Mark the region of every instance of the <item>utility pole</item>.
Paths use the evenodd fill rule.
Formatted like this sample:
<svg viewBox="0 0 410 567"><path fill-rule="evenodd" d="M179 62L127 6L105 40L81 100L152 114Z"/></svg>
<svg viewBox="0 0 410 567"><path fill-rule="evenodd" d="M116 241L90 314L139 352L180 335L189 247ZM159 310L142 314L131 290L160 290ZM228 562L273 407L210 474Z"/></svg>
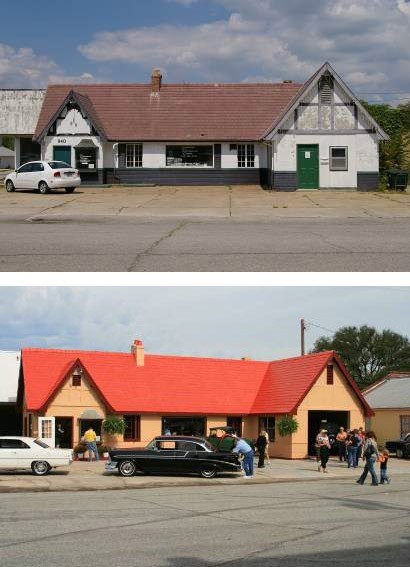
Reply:
<svg viewBox="0 0 410 567"><path fill-rule="evenodd" d="M301 319L300 323L301 343L301 355L304 356L305 354L305 329L306 331L305 320L303 319Z"/></svg>

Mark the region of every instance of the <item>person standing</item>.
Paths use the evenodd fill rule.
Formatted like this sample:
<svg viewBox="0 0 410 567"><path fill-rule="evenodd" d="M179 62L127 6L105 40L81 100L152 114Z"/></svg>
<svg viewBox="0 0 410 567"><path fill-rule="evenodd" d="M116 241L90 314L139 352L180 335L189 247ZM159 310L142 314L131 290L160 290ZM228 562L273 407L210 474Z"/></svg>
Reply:
<svg viewBox="0 0 410 567"><path fill-rule="evenodd" d="M380 484L384 484L385 482L389 485L391 480L390 477L387 471L387 466L389 458L389 451L385 448L380 456L379 461L380 459Z"/></svg>
<svg viewBox="0 0 410 567"><path fill-rule="evenodd" d="M379 454L377 444L377 440L374 432L370 431L366 435L366 440L363 447L363 458L365 461L365 466L362 474L356 482L359 484L363 485L369 472L370 472L372 480L371 486L378 486L378 481L375 469L375 463L379 458Z"/></svg>
<svg viewBox="0 0 410 567"><path fill-rule="evenodd" d="M88 454L88 461L91 462L92 458L92 453L94 453L95 462L99 460L98 452L96 442L96 438L97 440L96 434L92 427L88 427L90 428L85 432L84 437L84 441L86 442Z"/></svg>
<svg viewBox="0 0 410 567"><path fill-rule="evenodd" d="M336 440L338 444L338 449L339 461L341 462L346 460L346 444L347 434L344 428L345 427L340 427L338 433L336 437Z"/></svg>
<svg viewBox="0 0 410 567"><path fill-rule="evenodd" d="M55 437L56 441L56 448L60 448L63 438L65 432L61 424L57 424Z"/></svg>
<svg viewBox="0 0 410 567"><path fill-rule="evenodd" d="M316 438L316 445L319 449L319 453L320 463L318 466L318 470L319 472L323 471L323 473L327 473L327 463L329 459L330 451L330 442L327 434L327 430L322 429Z"/></svg>
<svg viewBox="0 0 410 567"><path fill-rule="evenodd" d="M258 464L258 468L264 468L265 464L264 463L266 453L267 441L267 437L264 430L261 430L259 435L255 443L259 456Z"/></svg>
<svg viewBox="0 0 410 567"><path fill-rule="evenodd" d="M245 478L252 478L254 475L254 452L251 446L244 440L240 438L234 438L234 446L232 450L233 452L238 453L243 456L243 467L245 475Z"/></svg>

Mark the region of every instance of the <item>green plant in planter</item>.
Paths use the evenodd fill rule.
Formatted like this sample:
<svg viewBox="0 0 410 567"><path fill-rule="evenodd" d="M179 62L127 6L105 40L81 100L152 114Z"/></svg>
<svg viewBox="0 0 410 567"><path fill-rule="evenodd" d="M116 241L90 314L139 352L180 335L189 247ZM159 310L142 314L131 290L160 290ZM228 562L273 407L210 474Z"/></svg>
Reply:
<svg viewBox="0 0 410 567"><path fill-rule="evenodd" d="M112 435L120 435L125 432L126 426L124 419L114 416L108 416L103 423L103 429L105 434Z"/></svg>
<svg viewBox="0 0 410 567"><path fill-rule="evenodd" d="M290 435L298 431L298 422L293 416L289 415L284 415L278 422L278 430L281 437L285 436Z"/></svg>

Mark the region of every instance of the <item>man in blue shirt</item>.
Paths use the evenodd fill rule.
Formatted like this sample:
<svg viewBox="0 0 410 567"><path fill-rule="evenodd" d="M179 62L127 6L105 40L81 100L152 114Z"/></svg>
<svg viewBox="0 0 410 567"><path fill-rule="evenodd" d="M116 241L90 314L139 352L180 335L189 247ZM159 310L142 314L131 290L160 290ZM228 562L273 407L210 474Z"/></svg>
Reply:
<svg viewBox="0 0 410 567"><path fill-rule="evenodd" d="M252 478L254 470L254 452L251 446L247 442L240 438L235 440L234 445L233 452L243 455L243 467L245 474L245 478Z"/></svg>

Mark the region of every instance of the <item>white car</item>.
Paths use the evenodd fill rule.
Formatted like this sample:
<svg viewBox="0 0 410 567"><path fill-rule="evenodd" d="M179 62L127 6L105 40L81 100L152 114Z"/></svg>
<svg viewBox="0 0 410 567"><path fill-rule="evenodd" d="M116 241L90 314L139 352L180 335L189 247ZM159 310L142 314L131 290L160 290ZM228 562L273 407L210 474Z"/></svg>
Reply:
<svg viewBox="0 0 410 567"><path fill-rule="evenodd" d="M49 447L46 443L39 439L27 437L7 436L2 436L0 439L0 470L9 469L31 469L34 474L40 476L46 475L53 468L70 465L73 460L73 451L70 449L57 449Z"/></svg>
<svg viewBox="0 0 410 567"><path fill-rule="evenodd" d="M7 192L13 192L17 189L37 189L42 194L48 193L53 189L64 188L67 193L71 193L81 184L81 180L78 170L70 167L67 163L60 161L32 161L24 164L18 169L6 176L4 182Z"/></svg>

